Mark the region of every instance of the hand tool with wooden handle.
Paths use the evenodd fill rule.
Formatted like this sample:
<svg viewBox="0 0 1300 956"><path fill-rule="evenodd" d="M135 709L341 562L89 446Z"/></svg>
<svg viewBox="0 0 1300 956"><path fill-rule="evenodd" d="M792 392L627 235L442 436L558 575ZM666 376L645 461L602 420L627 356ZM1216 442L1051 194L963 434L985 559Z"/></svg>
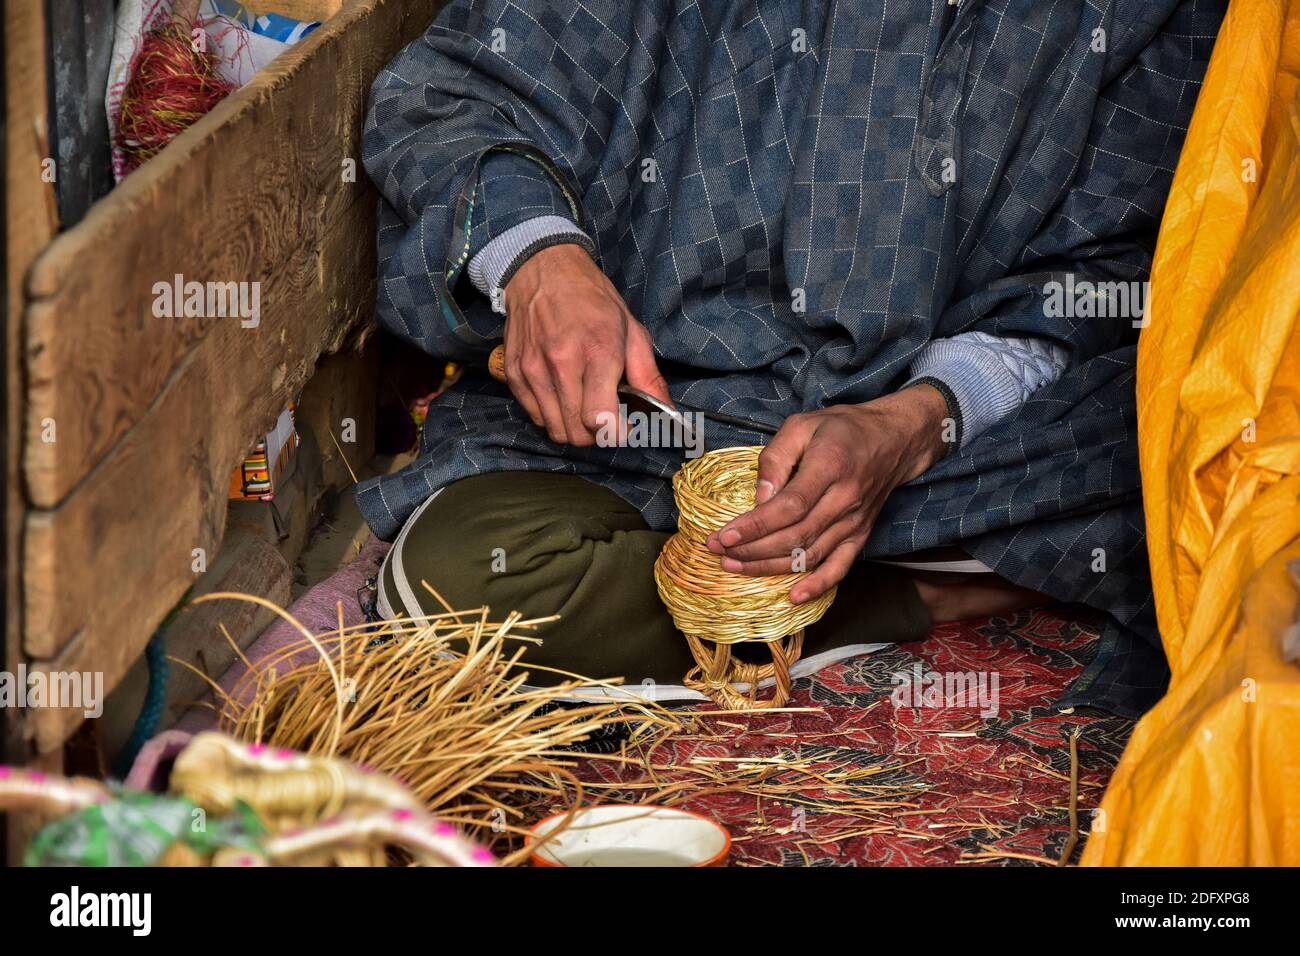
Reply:
<svg viewBox="0 0 1300 956"><path fill-rule="evenodd" d="M629 410L660 414L670 417L688 431L691 427L682 412L686 412L701 415L707 420L730 425L761 434L773 435L777 434L777 427L745 418L702 409L678 402L675 407L665 403L652 395L622 382L617 389L618 394ZM489 373L498 381L505 382L505 345L498 345L490 355L488 365Z"/></svg>

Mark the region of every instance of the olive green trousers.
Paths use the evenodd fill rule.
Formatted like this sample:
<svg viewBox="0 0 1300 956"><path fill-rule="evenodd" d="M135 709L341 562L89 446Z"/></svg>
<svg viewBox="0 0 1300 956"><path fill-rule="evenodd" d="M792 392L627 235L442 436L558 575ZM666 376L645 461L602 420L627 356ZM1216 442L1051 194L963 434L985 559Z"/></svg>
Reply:
<svg viewBox="0 0 1300 956"><path fill-rule="evenodd" d="M658 595L652 567L670 533L649 529L638 511L614 493L579 476L538 472L501 472L465 478L435 493L407 522L385 560L380 580L379 610L387 617L435 614L446 610L424 585L426 581L456 610L490 606L495 621L516 610L529 619L558 614L561 619L537 628L543 644L526 646L523 662L603 680L621 678L631 691L652 681L656 700L698 697L679 685L695 661ZM833 661L874 650L880 645L920 639L930 631L930 616L906 573L890 566L859 562L839 586L838 596L826 615L806 632L803 656L791 674L802 677ZM533 668L528 683L543 686L560 682L562 676ZM759 645L747 648L757 661L767 652Z"/></svg>

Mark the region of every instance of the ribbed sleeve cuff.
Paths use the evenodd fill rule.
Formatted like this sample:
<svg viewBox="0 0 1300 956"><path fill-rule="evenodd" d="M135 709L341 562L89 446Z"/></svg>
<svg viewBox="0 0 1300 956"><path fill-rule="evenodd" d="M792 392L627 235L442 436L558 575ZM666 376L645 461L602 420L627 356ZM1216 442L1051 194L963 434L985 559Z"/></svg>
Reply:
<svg viewBox="0 0 1300 956"><path fill-rule="evenodd" d="M922 378L932 378L945 384L953 395L961 411L961 430L959 447L963 447L979 434L1016 412L1022 403L1023 390L1021 382L996 354L979 346L953 339L941 339L930 343L911 365L909 385Z"/></svg>
<svg viewBox="0 0 1300 956"><path fill-rule="evenodd" d="M594 243L575 223L561 216L548 215L530 219L510 228L486 244L469 262L468 274L473 286L492 300L493 308L504 314L504 286L527 258L546 247L571 242L582 246L593 255L595 251Z"/></svg>

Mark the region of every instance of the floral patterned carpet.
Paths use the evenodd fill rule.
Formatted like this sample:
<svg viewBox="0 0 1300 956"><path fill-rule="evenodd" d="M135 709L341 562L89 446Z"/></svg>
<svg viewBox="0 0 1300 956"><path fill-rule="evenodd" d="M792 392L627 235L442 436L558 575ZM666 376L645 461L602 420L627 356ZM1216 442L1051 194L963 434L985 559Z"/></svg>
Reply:
<svg viewBox="0 0 1300 956"><path fill-rule="evenodd" d="M729 781L720 791L703 793L693 785L668 802L709 816L726 826L734 839L729 864L802 866L1047 865L1058 861L1070 840L1071 736L1077 731L1078 839L1070 858L1076 862L1090 827L1105 823L1094 811L1131 731L1132 721L1098 712L1065 714L1050 706L1091 659L1098 631L1092 619L1055 609L937 627L924 642L898 646L827 668L811 679L797 681L790 708L812 708L794 713L708 715L713 706L698 707L692 733L675 735L640 762L587 761L581 775L611 802L641 800L649 790L708 775ZM736 787L736 781L764 772L781 793Z"/></svg>

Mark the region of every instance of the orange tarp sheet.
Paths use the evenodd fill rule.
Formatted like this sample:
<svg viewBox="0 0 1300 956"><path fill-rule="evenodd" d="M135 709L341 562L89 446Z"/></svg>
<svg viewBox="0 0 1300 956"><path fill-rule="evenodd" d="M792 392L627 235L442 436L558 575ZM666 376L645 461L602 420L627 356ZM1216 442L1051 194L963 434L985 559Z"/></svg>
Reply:
<svg viewBox="0 0 1300 956"><path fill-rule="evenodd" d="M1139 722L1092 825L1084 865L1300 865L1300 593L1300 210L1300 0L1234 0L1220 32L1164 215L1153 271L1148 324L1141 336L1138 363L1139 437L1150 554L1160 628L1173 675L1167 696Z"/></svg>

